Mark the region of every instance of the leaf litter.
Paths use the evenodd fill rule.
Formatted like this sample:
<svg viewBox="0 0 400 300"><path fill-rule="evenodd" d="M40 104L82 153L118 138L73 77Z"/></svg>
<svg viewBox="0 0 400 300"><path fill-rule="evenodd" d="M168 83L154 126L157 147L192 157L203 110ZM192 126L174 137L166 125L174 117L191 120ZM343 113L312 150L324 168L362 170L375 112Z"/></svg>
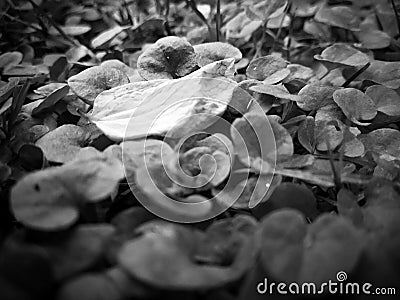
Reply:
<svg viewBox="0 0 400 300"><path fill-rule="evenodd" d="M399 246L400 127L399 65L398 8L393 1L271 1L249 0L238 6L228 1L100 1L95 5L89 1L71 1L58 7L46 1L29 1L2 3L0 58L0 224L0 290L5 299L153 299L186 297L208 299L261 299L254 287L265 278L278 282L321 283L336 279L338 272L346 272L352 281L371 282L374 286L399 287ZM169 222L146 210L148 205L182 218L183 222ZM208 216L222 207L224 211L207 220Z"/></svg>

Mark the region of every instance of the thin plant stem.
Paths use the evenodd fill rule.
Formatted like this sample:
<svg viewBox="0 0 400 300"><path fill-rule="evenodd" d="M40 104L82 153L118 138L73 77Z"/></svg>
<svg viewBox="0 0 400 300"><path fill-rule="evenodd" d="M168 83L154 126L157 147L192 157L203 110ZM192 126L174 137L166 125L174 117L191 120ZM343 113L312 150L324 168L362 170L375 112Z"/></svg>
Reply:
<svg viewBox="0 0 400 300"><path fill-rule="evenodd" d="M252 60L256 59L257 58L261 55L262 47L265 41L266 36L267 36L265 28L263 26L263 30L261 39L257 47L254 55Z"/></svg>
<svg viewBox="0 0 400 300"><path fill-rule="evenodd" d="M60 34L64 39L68 41L75 46L78 46L77 42L72 39L67 35L65 33L51 17L44 11L32 0L28 0L32 5L38 14L46 18L51 24Z"/></svg>
<svg viewBox="0 0 400 300"><path fill-rule="evenodd" d="M189 6L195 13L203 22L207 27L209 32L210 36L213 36L212 29L206 18L204 16L197 8L196 4L194 0L186 0L186 1Z"/></svg>
<svg viewBox="0 0 400 300"><path fill-rule="evenodd" d="M281 34L283 26L283 23L285 19L286 14L288 13L289 9L292 6L289 4L287 4L287 7L286 7L282 17L278 31L274 39L274 41L270 51L271 54L274 50L278 39Z"/></svg>
<svg viewBox="0 0 400 300"><path fill-rule="evenodd" d="M345 149L348 137L350 137L350 123L348 119L346 119L346 122L343 135L343 139L342 146L340 150L339 157L339 168L340 174L342 174L344 158L345 154Z"/></svg>
<svg viewBox="0 0 400 300"><path fill-rule="evenodd" d="M341 86L345 88L349 86L349 84L359 77L362 73L368 69L371 64L369 61L366 65L356 72L347 80L346 81L346 82Z"/></svg>
<svg viewBox="0 0 400 300"><path fill-rule="evenodd" d="M293 24L292 20L295 18L296 14L297 7L293 13L290 12L290 10L288 11L290 18L289 31L288 35L288 39L286 55L287 61L290 61L291 57L291 48L293 32Z"/></svg>
<svg viewBox="0 0 400 300"><path fill-rule="evenodd" d="M123 5L127 15L129 21L132 26L134 25L134 22L131 14L127 3L126 0L124 0L123 3Z"/></svg>
<svg viewBox="0 0 400 300"><path fill-rule="evenodd" d="M341 178L341 174L340 170L338 171L334 163L333 154L328 135L326 137L326 142L328 150L329 160L334 177L334 180L335 186L338 191L340 190L342 185Z"/></svg>
<svg viewBox="0 0 400 300"><path fill-rule="evenodd" d="M172 35L172 33L171 29L169 25L169 19L170 5L170 1L168 0L166 0L165 3L164 22L165 20L165 29L168 35Z"/></svg>
<svg viewBox="0 0 400 300"><path fill-rule="evenodd" d="M220 4L220 0L217 0L216 17L216 40L219 41L220 41L220 35L221 21L221 17Z"/></svg>
<svg viewBox="0 0 400 300"><path fill-rule="evenodd" d="M399 33L397 34L400 34L400 18L396 7L395 2L394 0L391 0L392 7L396 17L396 21Z"/></svg>
<svg viewBox="0 0 400 300"><path fill-rule="evenodd" d="M333 71L328 69L326 73L321 77L319 79L320 81L327 77L331 72L331 71Z"/></svg>
<svg viewBox="0 0 400 300"><path fill-rule="evenodd" d="M33 29L39 31L41 31L41 28L40 28L28 23L21 20L8 14L9 13L4 13L3 16L6 17L12 21L16 22Z"/></svg>

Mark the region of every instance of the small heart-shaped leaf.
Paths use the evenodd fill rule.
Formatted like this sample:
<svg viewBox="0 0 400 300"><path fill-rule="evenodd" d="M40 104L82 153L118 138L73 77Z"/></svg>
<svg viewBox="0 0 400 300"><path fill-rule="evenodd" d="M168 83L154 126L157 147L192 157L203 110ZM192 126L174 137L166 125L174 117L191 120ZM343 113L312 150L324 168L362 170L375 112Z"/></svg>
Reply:
<svg viewBox="0 0 400 300"><path fill-rule="evenodd" d="M304 216L295 210L283 209L268 215L262 220L262 246L261 259L265 272L275 280L286 282L312 282L317 285L327 281L336 279L336 274L341 271L349 273L354 269L363 249L362 237L352 224L344 218L327 214L320 216L312 225L307 225Z"/></svg>
<svg viewBox="0 0 400 300"><path fill-rule="evenodd" d="M331 86L327 86L310 84L305 86L300 90L298 94L299 98L297 104L302 110L308 111L317 110L329 104L333 103L333 93L338 89Z"/></svg>
<svg viewBox="0 0 400 300"><path fill-rule="evenodd" d="M159 40L153 45L145 50L138 59L138 70L140 75L147 80L160 79L170 79L182 77L194 71L197 66L196 54L191 44L181 38L172 36L168 36Z"/></svg>
<svg viewBox="0 0 400 300"><path fill-rule="evenodd" d="M193 48L197 56L197 61L199 66L202 67L210 63L228 58L234 58L236 63L242 59L242 54L239 49L235 47L230 44L221 42L212 42L200 44L193 46Z"/></svg>
<svg viewBox="0 0 400 300"><path fill-rule="evenodd" d="M52 231L65 229L75 223L79 216L79 208L86 202L93 202L102 200L113 192L117 186L119 181L124 177L122 164L119 160L110 158L98 157L94 157L84 160L77 160L59 167L54 167L31 173L22 178L12 189L11 194L11 207L16 219L28 227L44 231Z"/></svg>
<svg viewBox="0 0 400 300"><path fill-rule="evenodd" d="M351 66L352 67L361 67L367 64L370 60L368 56L362 52L357 50L349 45L341 43L337 43L323 50L323 52L319 55L314 56L314 58L320 61L325 62L334 66L335 67Z"/></svg>
<svg viewBox="0 0 400 300"><path fill-rule="evenodd" d="M74 125L70 124L66 124L61 126L46 134L36 141L36 146L42 149L45 156L49 161L60 163L64 163L73 160L81 148L85 147L88 141L88 135L86 131L81 127Z"/></svg>
<svg viewBox="0 0 400 300"><path fill-rule="evenodd" d="M7 52L0 55L0 70L5 71L6 71L16 66L21 62L23 58L23 54L19 52L15 51L13 52Z"/></svg>
<svg viewBox="0 0 400 300"><path fill-rule="evenodd" d="M250 62L249 66L247 67L246 74L249 78L257 79L262 81L276 72L287 67L288 63L287 61L279 57L271 55L258 58Z"/></svg>
<svg viewBox="0 0 400 300"><path fill-rule="evenodd" d="M128 83L129 81L127 74L123 71L123 67L128 67L121 62L116 60L110 64L109 60L101 65L89 68L69 78L68 83L71 89L76 95L89 104L92 104L96 97L98 95L103 91Z"/></svg>
<svg viewBox="0 0 400 300"><path fill-rule="evenodd" d="M320 22L328 25L342 28L347 29L353 31L358 31L360 27L360 20L355 13L351 7L342 5L333 6L323 5L317 12L314 18L317 22Z"/></svg>
<svg viewBox="0 0 400 300"><path fill-rule="evenodd" d="M377 110L373 101L369 96L356 89L352 88L348 88L335 91L333 95L334 100L342 110L346 117L354 123L358 125L365 126L370 124L367 123L363 123L360 121L369 121L373 119L377 114Z"/></svg>
<svg viewBox="0 0 400 300"><path fill-rule="evenodd" d="M387 87L379 85L375 85L368 88L365 93L373 100L378 111L383 113L389 116L400 116L400 97L396 91Z"/></svg>

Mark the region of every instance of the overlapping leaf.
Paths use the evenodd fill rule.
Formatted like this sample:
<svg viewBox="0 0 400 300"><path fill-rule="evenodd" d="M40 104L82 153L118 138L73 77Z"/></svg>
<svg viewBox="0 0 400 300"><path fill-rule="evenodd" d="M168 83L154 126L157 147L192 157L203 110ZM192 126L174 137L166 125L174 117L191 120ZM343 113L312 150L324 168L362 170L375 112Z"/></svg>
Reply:
<svg viewBox="0 0 400 300"><path fill-rule="evenodd" d="M352 88L348 88L335 91L333 95L334 100L339 106L342 110L346 117L354 123L358 125L365 126L369 123L361 123L372 120L377 114L377 110L373 101L369 96L356 89Z"/></svg>
<svg viewBox="0 0 400 300"><path fill-rule="evenodd" d="M257 216L263 216L273 211L285 208L290 208L295 209L302 212L306 216L310 218L314 217L318 214L317 207L317 203L315 198L312 192L306 187L298 184L290 183L282 183L275 188L272 192L267 202L261 204L253 209L253 213Z"/></svg>
<svg viewBox="0 0 400 300"><path fill-rule="evenodd" d="M299 98L297 104L300 108L306 111L318 110L323 107L332 103L333 101L333 94L337 89L336 87L319 85L313 84L309 84L304 87L300 90L298 94Z"/></svg>
<svg viewBox="0 0 400 300"><path fill-rule="evenodd" d="M377 110L389 116L400 116L400 97L396 91L387 87L379 85L375 85L370 87L366 90L365 94L371 98L374 102Z"/></svg>
<svg viewBox="0 0 400 300"><path fill-rule="evenodd" d="M197 66L196 54L194 49L190 43L179 37L170 36L158 40L155 44L148 48L138 59L138 70L140 75L147 80L158 79L170 79L182 77L194 71Z"/></svg>
<svg viewBox="0 0 400 300"><path fill-rule="evenodd" d="M322 51L321 55L314 56L314 58L325 63L334 67L341 67L346 66L357 67L361 67L367 64L371 60L368 56L362 52L354 48L349 45L341 43L337 43L327 48Z"/></svg>
<svg viewBox="0 0 400 300"><path fill-rule="evenodd" d="M287 67L288 66L288 62L281 58L273 55L269 55L267 56L261 57L254 60L250 63L246 71L247 77L259 80L263 80L270 76L276 72Z"/></svg>
<svg viewBox="0 0 400 300"><path fill-rule="evenodd" d="M210 43L205 43L193 46L193 48L197 56L197 61L199 66L202 67L210 63L221 60L229 58L234 58L236 63L242 59L242 54L239 49L227 43L217 42L212 42Z"/></svg>
<svg viewBox="0 0 400 300"><path fill-rule="evenodd" d="M273 164L274 161L284 160L293 155L293 151L294 151L292 139L287 130L272 117L268 117L268 121L269 125L266 125L266 121L260 119L265 117L257 114L249 113L242 118L235 121L232 126L231 134L233 138L234 145L240 160L245 164L253 167L256 170L261 170L260 168L264 163L268 161ZM237 135L236 130L239 132L244 140L246 146L244 149L242 143ZM246 152L250 157L246 157ZM263 134L260 130L264 130ZM248 161L250 158L250 165ZM260 159L265 161L260 161Z"/></svg>
<svg viewBox="0 0 400 300"><path fill-rule="evenodd" d="M23 57L22 53L15 51L13 52L7 52L0 55L0 69L3 71L1 72L6 71L16 66L21 62Z"/></svg>
<svg viewBox="0 0 400 300"><path fill-rule="evenodd" d="M77 160L59 167L50 168L28 174L15 185L11 192L11 204L12 210L17 220L29 227L45 231L50 231L63 229L72 225L79 218L79 207L86 202L93 202L101 200L110 195L115 189L118 183L124 176L121 162L115 159L100 157L95 157L84 160Z"/></svg>
<svg viewBox="0 0 400 300"><path fill-rule="evenodd" d="M280 210L265 217L262 222L262 247L261 258L264 268L268 275L277 280L285 282L311 282L318 284L333 279L340 270L349 273L354 269L363 249L362 237L349 221L341 217L330 215L324 215L318 218L314 223L307 225L304 216L295 210Z"/></svg>
<svg viewBox="0 0 400 300"><path fill-rule="evenodd" d="M122 69L125 65L121 62L115 61L111 64L106 62L99 66L95 66L87 69L83 71L78 74L73 76L68 79L68 83L73 92L75 93L82 99L90 104L92 104L98 94L99 94L103 91L125 84L129 82L128 76Z"/></svg>
<svg viewBox="0 0 400 300"><path fill-rule="evenodd" d="M233 199L237 199L231 207L238 209L246 209L253 208L268 200L275 189L282 182L282 177L264 174L259 176L255 176L248 178L247 172L242 172L238 171L232 173L230 178L226 186L221 191L217 190L213 190L213 193L217 200L223 203L230 203Z"/></svg>
<svg viewBox="0 0 400 300"><path fill-rule="evenodd" d="M171 137L177 138L208 127L217 120L216 116L221 115L225 110L228 104L245 109L248 104L241 98L236 98L238 91L237 86L234 82L227 80L224 76L230 76L230 70L233 65L233 59L210 64L182 79L165 81L150 81L146 83L134 83L116 89L99 96L94 105L92 121L109 137L116 140L139 138L149 135L163 135L167 134Z"/></svg>
<svg viewBox="0 0 400 300"><path fill-rule="evenodd" d="M388 160L391 160L400 158L400 132L394 129L386 128L381 128L383 129L378 129L371 132L365 135L361 135L360 138L365 146L367 151L371 151Z"/></svg>
<svg viewBox="0 0 400 300"><path fill-rule="evenodd" d="M119 263L128 273L146 283L168 290L192 290L197 289L206 290L223 286L240 278L254 260L256 252L253 235L254 231L254 221L248 225L250 229L244 230L240 228L230 230L231 234L228 238L224 233L224 238L210 239L212 234L219 234L218 226L205 233L170 223L162 222L153 222L145 224L137 230L143 235L125 244L119 255ZM195 259L198 252L198 259L205 259L207 253L209 266L202 264ZM233 222L223 221L228 226L238 226ZM210 242L204 250L200 247L204 243ZM215 261L219 257L225 262ZM225 244L223 248L215 244ZM176 276L170 276L171 271ZM235 240L235 247L231 249ZM151 263L157 260L157 264Z"/></svg>
<svg viewBox="0 0 400 300"><path fill-rule="evenodd" d="M36 141L36 145L41 148L44 154L49 161L60 163L64 163L73 160L80 149L86 146L88 141L88 132L81 127L74 125L70 124L66 124L59 127L43 136Z"/></svg>
<svg viewBox="0 0 400 300"><path fill-rule="evenodd" d="M351 7L342 5L334 6L329 7L328 5L322 5L314 17L316 21L327 24L331 26L339 27L353 31L358 31L360 27L360 19L356 16L355 12Z"/></svg>
<svg viewBox="0 0 400 300"><path fill-rule="evenodd" d="M394 61L386 61L372 60L370 65L367 70L360 75L356 80L362 80L371 81L375 83L380 84L392 89L398 89L400 86L400 62ZM354 69L349 70L344 72L346 78L354 74Z"/></svg>

